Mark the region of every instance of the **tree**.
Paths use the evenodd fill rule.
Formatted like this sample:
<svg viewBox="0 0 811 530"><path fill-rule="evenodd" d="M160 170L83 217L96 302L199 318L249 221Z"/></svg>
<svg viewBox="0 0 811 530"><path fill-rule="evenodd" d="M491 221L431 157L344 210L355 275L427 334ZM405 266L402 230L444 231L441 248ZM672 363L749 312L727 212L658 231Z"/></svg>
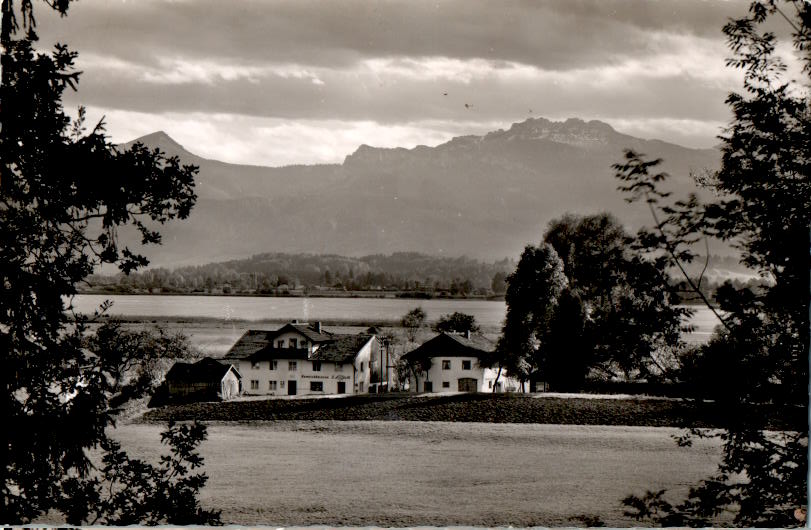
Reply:
<svg viewBox="0 0 811 530"><path fill-rule="evenodd" d="M2 0L0 112L0 319L0 375L3 387L1 414L7 426L0 435L0 471L2 475L0 520L25 524L52 509L64 513L71 525L89 521L93 510L97 521L115 521L128 524L158 520L121 517L106 511L104 500L115 494L115 489L102 488L113 468L93 472L86 450L100 446L107 459L120 454L107 433L122 403L147 391L141 368L148 369L149 359L142 358L142 343L110 328L102 332L122 338L113 348L112 342L96 343L87 340L89 317L73 314L71 303L77 285L101 264L115 264L126 273L146 264L147 258L118 244L118 229L133 226L144 245L161 242L156 226L173 219L187 217L196 199L193 188L196 169L138 144L124 151L108 143L101 122L87 133L83 108L74 121L65 116L61 102L63 91L76 85L80 74L72 69L76 54L59 44L51 54L35 52L34 2L22 0L17 8L12 0ZM199 426L187 431L170 428L165 434L173 455L172 466L159 468L157 475L133 461L119 463L134 478L151 476L165 484L164 492L178 492L189 509L204 479L182 482L180 468L200 462L193 449L205 436L205 429ZM195 515L177 519L167 510L160 511L160 521L214 523L219 514L195 509ZM65 16L70 0L57 0L49 5ZM148 503L143 509L159 510ZM161 500L151 495L147 503ZM76 507L87 502L87 510Z"/></svg>
<svg viewBox="0 0 811 530"><path fill-rule="evenodd" d="M416 336L420 329L424 324L426 317L424 310L420 307L416 307L401 318L401 326L404 328L408 342L413 343L416 341Z"/></svg>
<svg viewBox="0 0 811 530"><path fill-rule="evenodd" d="M498 271L493 276L491 283L491 288L494 294L500 295L506 293L506 276L504 272Z"/></svg>
<svg viewBox="0 0 811 530"><path fill-rule="evenodd" d="M585 332L587 319L586 308L576 291L566 287L558 298L557 305L550 322L543 351L538 361L539 369L545 381L549 383L554 390L564 391L576 391L581 388L593 362L591 350Z"/></svg>
<svg viewBox="0 0 811 530"><path fill-rule="evenodd" d="M577 288L585 299L600 305L610 298L613 287L620 281L628 258L627 248L632 240L616 219L610 214L603 213L595 215L581 216L569 214L550 222L544 237L544 242L553 246L564 264L564 272L571 282L573 288Z"/></svg>
<svg viewBox="0 0 811 530"><path fill-rule="evenodd" d="M665 264L650 260L631 246L633 240L613 216L604 213L590 216L567 215L551 222L544 237L545 242L553 246L561 258L572 294L583 306L587 318L583 324L577 322L577 310L572 306L570 316L576 320L568 324L577 328L583 326L584 340L579 340L579 347L587 349L584 353L578 355L581 360L590 359L590 366L611 377L620 375L626 378L644 378L661 377L673 369L673 358L681 346L679 340L683 319L689 314L689 310L679 306L675 291L669 285Z"/></svg>
<svg viewBox="0 0 811 530"><path fill-rule="evenodd" d="M501 335L498 341L494 358L486 363L490 365L497 364L524 384L538 368L538 353L543 347L559 297L569 283L563 271L563 263L552 246L547 243L537 247L526 245L515 271L508 277L506 296L507 312Z"/></svg>
<svg viewBox="0 0 811 530"><path fill-rule="evenodd" d="M690 432L680 441L687 444L696 435L719 437L723 445L722 460L714 474L690 489L687 498L675 504L664 498L665 490L625 498L628 514L666 525L708 526L723 523L739 526L783 527L801 525L807 505L808 434L806 421L801 421L791 430L775 434L763 431L762 407L754 408L752 403L771 403L778 411L804 410L807 418L809 319L809 220L811 216L811 183L809 179L809 154L811 150L811 115L807 76L811 71L811 7L806 1L753 1L746 16L729 22L723 29L733 56L726 62L744 73L743 94L733 93L726 99L735 117L722 139L722 165L710 181L718 198L704 205L694 196L668 203L660 185L668 175L654 172L659 162L628 150L625 162L614 166L629 200L645 200L654 216L654 227L638 233L639 245L680 269L689 285L715 313L720 323L715 336L689 360L694 367L723 366L734 375L734 382L716 396L726 408L724 429L717 433ZM742 262L771 281L758 291L726 285L718 292L717 308L700 292L701 278L689 278L683 266L695 258L691 245L706 237L716 237L733 243L741 250ZM777 36L764 28L772 24L788 24L792 31L792 43L802 64L803 80L785 80L785 67L777 53Z"/></svg>
<svg viewBox="0 0 811 530"><path fill-rule="evenodd" d="M468 332L474 333L480 331L481 327L477 324L474 316L458 312L453 312L455 313L442 315L432 327L435 332L455 333L464 334Z"/></svg>

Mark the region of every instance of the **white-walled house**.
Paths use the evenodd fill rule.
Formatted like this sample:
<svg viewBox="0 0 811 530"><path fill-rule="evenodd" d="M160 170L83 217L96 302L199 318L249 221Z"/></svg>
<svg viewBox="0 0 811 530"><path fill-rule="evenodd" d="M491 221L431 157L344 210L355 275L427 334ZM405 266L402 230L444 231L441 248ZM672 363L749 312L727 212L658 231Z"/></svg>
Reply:
<svg viewBox="0 0 811 530"><path fill-rule="evenodd" d="M410 368L409 387L412 392L441 392L445 391L474 392L493 392L495 387L495 392L515 391L519 389L518 382L502 373L498 378L498 366L486 367L480 364L492 355L493 345L486 338L476 335L464 335L441 333L402 357Z"/></svg>
<svg viewBox="0 0 811 530"><path fill-rule="evenodd" d="M380 350L376 336L364 334L351 335L330 333L322 328L320 322L311 324L301 323L289 323L275 331L257 330L248 330L226 354L223 360L234 364L243 376L243 393L250 395L318 395L363 393L368 392L370 381L370 361Z"/></svg>

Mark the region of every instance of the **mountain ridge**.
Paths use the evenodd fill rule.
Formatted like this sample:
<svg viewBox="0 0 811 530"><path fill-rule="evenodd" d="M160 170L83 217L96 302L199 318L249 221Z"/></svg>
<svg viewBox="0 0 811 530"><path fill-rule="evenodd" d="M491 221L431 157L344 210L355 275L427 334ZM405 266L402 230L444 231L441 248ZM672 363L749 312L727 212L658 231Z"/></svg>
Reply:
<svg viewBox="0 0 811 530"><path fill-rule="evenodd" d="M623 149L630 148L664 160L662 168L673 176L668 186L681 194L700 191L695 186L690 171L717 168L721 157L717 149L693 149L658 140L644 140L621 133L605 122L573 118L558 122L534 117L482 135L460 135L436 146L381 148L362 144L339 164L302 165L273 167L234 164L208 159L190 152L161 130L123 145L138 141L200 167L197 182L198 202L189 219L161 226L165 245L144 250L155 265L186 265L221 259L245 257L262 252L306 252L357 255L410 251L438 255L466 255L483 259L515 257L527 243L538 242L548 221L567 212L585 214L608 210L630 229L649 223L647 209L625 203L610 165L623 159Z"/></svg>

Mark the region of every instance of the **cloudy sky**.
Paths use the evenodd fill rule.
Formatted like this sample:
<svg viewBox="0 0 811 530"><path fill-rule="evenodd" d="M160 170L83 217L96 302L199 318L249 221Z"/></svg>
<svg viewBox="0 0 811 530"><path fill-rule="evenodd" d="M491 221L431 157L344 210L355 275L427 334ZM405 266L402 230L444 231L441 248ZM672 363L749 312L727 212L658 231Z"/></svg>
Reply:
<svg viewBox="0 0 811 530"><path fill-rule="evenodd" d="M49 17L40 6L38 24L41 47L64 41L80 54L78 64L83 73L78 92L67 97L66 106L85 105L94 119L104 115L113 141L125 141L162 129L190 150L205 157L250 164L277 165L341 161L362 143L378 146L436 145L456 135L484 133L530 117L600 119L628 134L671 141L693 147L709 147L730 116L723 99L741 83L739 74L723 66L727 52L721 28L728 18L746 13L746 2L714 0L578 0L507 2L488 0L419 1L323 0L82 0L72 5L68 18Z"/></svg>

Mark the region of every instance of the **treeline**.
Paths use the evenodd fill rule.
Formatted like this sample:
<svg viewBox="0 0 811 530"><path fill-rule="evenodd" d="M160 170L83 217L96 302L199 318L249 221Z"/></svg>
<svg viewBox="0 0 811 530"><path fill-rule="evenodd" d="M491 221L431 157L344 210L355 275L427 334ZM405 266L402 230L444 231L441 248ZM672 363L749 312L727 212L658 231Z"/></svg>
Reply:
<svg viewBox="0 0 811 530"><path fill-rule="evenodd" d="M176 268L156 268L128 274L90 276L83 292L140 293L185 293L294 295L358 291L396 292L401 295L418 297L451 296L457 297L502 295L506 289L505 277L515 269L516 261L508 259L487 263L466 257L436 257L410 252L401 252L388 255L371 255L357 258L334 255L267 253L255 255L249 258L209 264Z"/></svg>
<svg viewBox="0 0 811 530"><path fill-rule="evenodd" d="M332 294L348 292L388 293L419 298L443 297L502 296L506 290L506 279L515 269L517 261L507 258L490 264L466 257L437 257L411 252L399 252L388 255L377 254L357 258L333 255L269 253L258 254L249 258L209 264L176 268L155 268L129 274L105 275L93 274L81 288L81 292L177 294L189 293L218 294L272 295L278 296ZM713 267L737 272L741 267L733 262L734 258L712 255L709 262ZM701 288L711 297L722 278L707 277ZM732 278L735 287L752 286L761 283L759 279ZM690 289L682 288L674 281L674 288L681 293L687 293ZM690 296L684 296L684 302L691 302ZM698 268L692 276L698 277Z"/></svg>

